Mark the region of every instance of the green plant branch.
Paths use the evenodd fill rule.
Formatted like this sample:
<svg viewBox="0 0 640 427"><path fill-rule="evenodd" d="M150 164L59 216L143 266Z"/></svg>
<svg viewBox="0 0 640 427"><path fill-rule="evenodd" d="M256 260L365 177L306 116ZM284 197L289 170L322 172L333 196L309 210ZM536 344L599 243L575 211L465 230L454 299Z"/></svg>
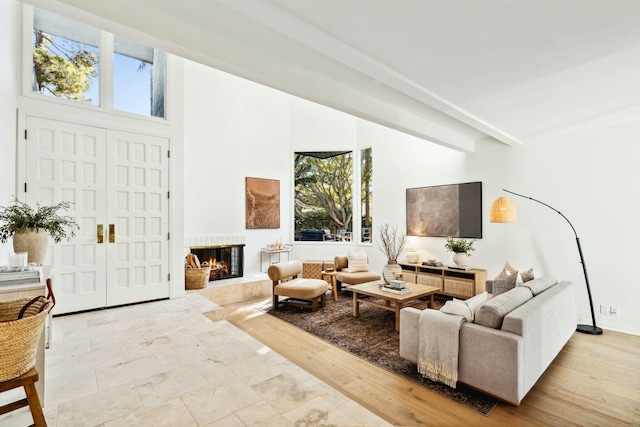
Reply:
<svg viewBox="0 0 640 427"><path fill-rule="evenodd" d="M67 240L75 236L75 232L80 229L73 217L58 214L59 210L69 210L72 204L66 201L50 206L41 206L37 202L35 209L14 197L12 204L5 206L0 206L0 240L3 244L17 232L21 232L33 229L43 229L48 232L53 241L57 243L66 238Z"/></svg>
<svg viewBox="0 0 640 427"><path fill-rule="evenodd" d="M448 251L456 253L463 253L467 255L467 256L471 256L471 252L474 250L473 245L476 240L455 239L451 236L449 236L445 244L445 247Z"/></svg>

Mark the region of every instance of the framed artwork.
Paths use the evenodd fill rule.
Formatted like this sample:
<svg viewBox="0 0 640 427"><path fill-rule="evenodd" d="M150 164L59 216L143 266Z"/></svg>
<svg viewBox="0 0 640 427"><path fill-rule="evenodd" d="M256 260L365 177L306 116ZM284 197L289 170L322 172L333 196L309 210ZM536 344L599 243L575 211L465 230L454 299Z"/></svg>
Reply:
<svg viewBox="0 0 640 427"><path fill-rule="evenodd" d="M413 188L406 190L406 201L407 235L415 236L446 237L450 236L458 238L482 238L482 182L473 182L469 183Z"/></svg>
<svg viewBox="0 0 640 427"><path fill-rule="evenodd" d="M280 184L279 180L246 177L246 190L245 194L246 206L246 229L273 229L280 228Z"/></svg>

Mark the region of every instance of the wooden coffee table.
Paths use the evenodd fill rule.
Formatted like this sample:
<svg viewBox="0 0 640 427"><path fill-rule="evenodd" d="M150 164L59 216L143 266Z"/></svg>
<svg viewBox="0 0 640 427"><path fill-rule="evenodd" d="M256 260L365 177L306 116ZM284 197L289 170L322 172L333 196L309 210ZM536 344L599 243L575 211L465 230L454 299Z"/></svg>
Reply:
<svg viewBox="0 0 640 427"><path fill-rule="evenodd" d="M440 291L440 288L413 283L408 283L405 285L413 291L407 294L398 294L381 290L380 285L384 281L378 280L357 285L348 286L347 289L353 293L353 317L359 317L359 303L366 303L382 309L395 312L395 330L399 331L400 310L407 305L408 302L430 296L429 306L433 309L434 303L434 295ZM384 304L365 298L365 296L384 300Z"/></svg>

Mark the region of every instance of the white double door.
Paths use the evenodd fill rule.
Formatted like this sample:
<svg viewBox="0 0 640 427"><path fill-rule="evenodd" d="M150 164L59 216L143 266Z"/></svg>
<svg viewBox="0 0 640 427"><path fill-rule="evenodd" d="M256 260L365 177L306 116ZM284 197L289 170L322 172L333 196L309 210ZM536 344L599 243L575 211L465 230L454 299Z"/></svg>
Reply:
<svg viewBox="0 0 640 427"><path fill-rule="evenodd" d="M169 297L169 216L168 183L169 171L168 158L169 140L165 138L107 129L33 117L26 117L27 134L25 154L26 202L31 205L46 205L67 201L73 202L72 209L65 214L74 217L80 228L75 238L57 243L50 242L46 263L53 266L54 287L57 303L54 313L58 314L164 298Z"/></svg>

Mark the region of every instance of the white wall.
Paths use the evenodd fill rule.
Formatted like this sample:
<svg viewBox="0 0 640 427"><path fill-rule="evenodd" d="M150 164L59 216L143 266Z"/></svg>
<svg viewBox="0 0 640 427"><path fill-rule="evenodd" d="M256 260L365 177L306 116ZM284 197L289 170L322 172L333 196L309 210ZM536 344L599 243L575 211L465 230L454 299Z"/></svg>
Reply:
<svg viewBox="0 0 640 427"><path fill-rule="evenodd" d="M16 166L15 162L16 148L16 124L17 92L18 86L16 68L16 41L18 36L16 27L17 17L17 3L13 0L0 0L0 64L0 122L0 148L2 152L0 158L0 205L4 206L9 203L16 192ZM0 264L6 263L5 254L13 249L10 243L0 244Z"/></svg>
<svg viewBox="0 0 640 427"><path fill-rule="evenodd" d="M245 272L256 272L260 270L260 248L279 239L285 242L290 240L291 209L289 187L291 177L289 139L289 96L268 88L189 61L185 61L185 167L184 171L185 235L246 235L245 260ZM245 177L267 178L280 180L281 196L280 229L258 230L246 230L245 205Z"/></svg>
<svg viewBox="0 0 640 427"><path fill-rule="evenodd" d="M260 265L260 248L278 239L290 243L293 238L293 209L292 164L294 151L315 150L357 150L372 146L374 155L374 224L388 223L405 231L405 191L406 187L461 182L465 174L461 166L465 163L463 154L305 100L288 95L192 62L185 61L185 235L246 235L245 260L245 274L267 268ZM281 224L278 230L245 230L244 180L246 176L281 180ZM370 258L372 268L381 270L386 260L376 244L296 242L291 258L303 260L331 260L337 255L346 255L349 248L364 247Z"/></svg>

